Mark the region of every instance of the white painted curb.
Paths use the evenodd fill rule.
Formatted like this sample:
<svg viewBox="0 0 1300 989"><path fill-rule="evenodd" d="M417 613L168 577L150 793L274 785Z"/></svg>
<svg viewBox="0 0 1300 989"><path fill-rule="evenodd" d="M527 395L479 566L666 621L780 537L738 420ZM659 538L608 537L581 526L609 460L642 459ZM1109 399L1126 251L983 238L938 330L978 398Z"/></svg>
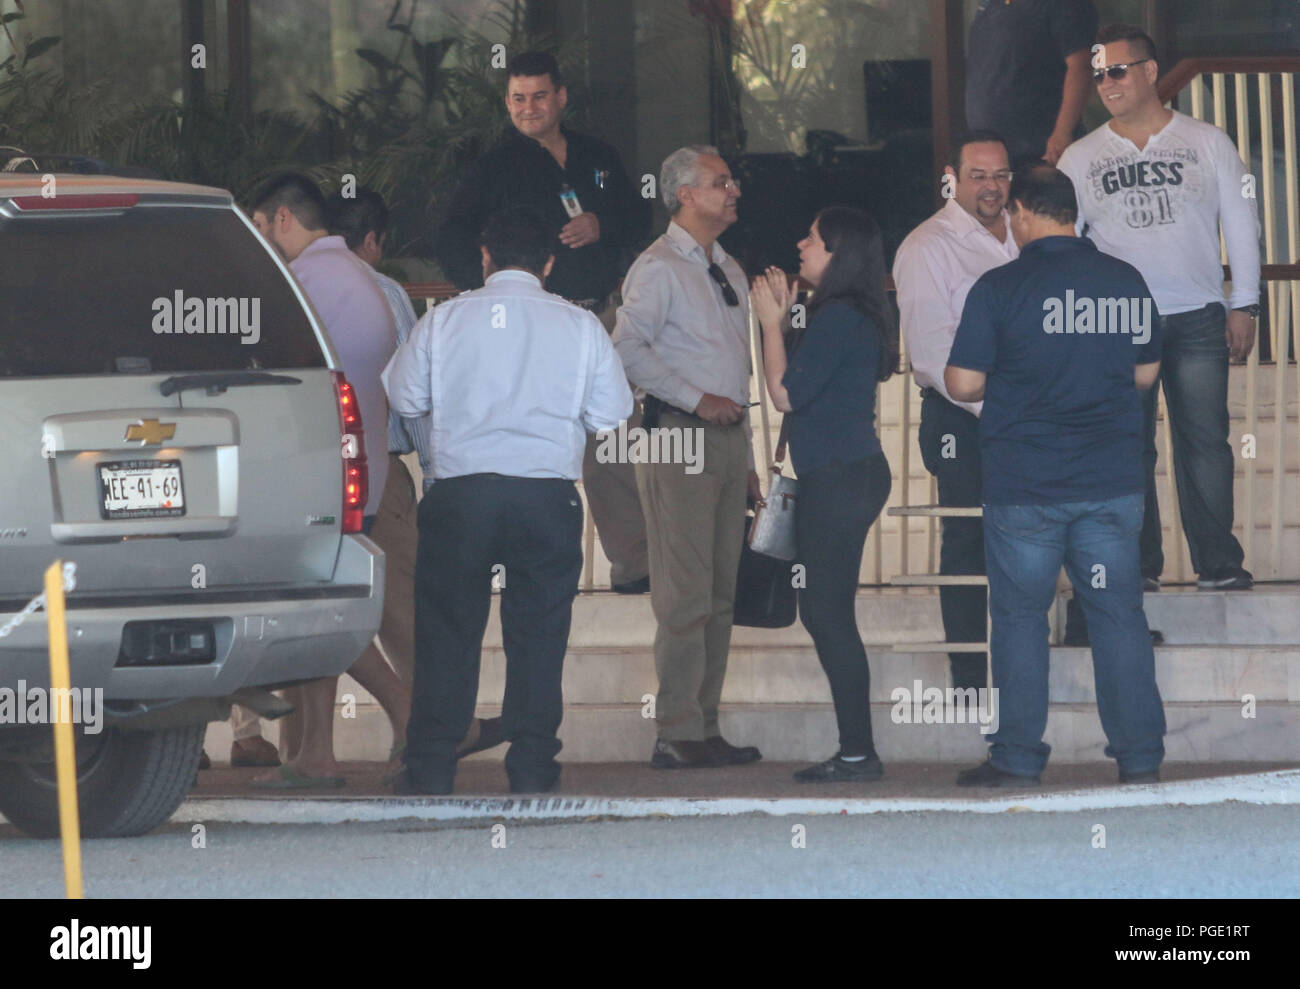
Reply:
<svg viewBox="0 0 1300 989"><path fill-rule="evenodd" d="M866 814L902 812L958 812L987 814L1020 811L1060 813L1125 807L1194 806L1231 802L1259 805L1300 805L1300 769L1265 773L1140 785L1096 787L1057 792L964 798L837 799L833 797L799 798L661 798L564 796L560 797L302 797L293 799L200 797L187 800L171 818L177 823L326 824L410 819L438 821L475 819L560 820L599 817L630 818L726 816L755 813L771 815Z"/></svg>

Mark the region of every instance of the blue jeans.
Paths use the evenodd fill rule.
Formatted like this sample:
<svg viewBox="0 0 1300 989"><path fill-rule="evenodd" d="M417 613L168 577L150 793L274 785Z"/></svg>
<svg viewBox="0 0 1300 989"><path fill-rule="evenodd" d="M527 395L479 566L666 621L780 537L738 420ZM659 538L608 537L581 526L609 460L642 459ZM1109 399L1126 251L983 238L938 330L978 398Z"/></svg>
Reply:
<svg viewBox="0 0 1300 989"><path fill-rule="evenodd" d="M1144 495L1136 493L1107 500L1046 505L985 505L984 524L992 633L991 644L993 683L997 690L999 730L990 737L992 764L1003 771L1028 776L1041 775L1051 749L1042 740L1048 718L1049 634L1047 612L1055 596L1057 576L1063 563L1083 607L1090 630L1098 711L1108 743L1105 754L1116 759L1122 772L1139 773L1157 769L1163 760L1166 723L1154 671L1154 654L1143 609L1138 536L1143 521Z"/></svg>
<svg viewBox="0 0 1300 989"><path fill-rule="evenodd" d="M1174 473L1183 527L1193 568L1200 577L1228 575L1242 568L1244 553L1233 533L1233 505L1234 455L1229 442L1229 418L1227 399L1229 357L1226 341L1226 308L1213 303L1200 310L1161 317L1163 339L1161 379L1167 402L1172 444ZM1144 458L1147 469L1148 514L1142 535L1144 574L1158 577L1164 558L1159 552L1160 520L1156 505L1154 474L1155 459L1156 397L1154 387L1144 397Z"/></svg>

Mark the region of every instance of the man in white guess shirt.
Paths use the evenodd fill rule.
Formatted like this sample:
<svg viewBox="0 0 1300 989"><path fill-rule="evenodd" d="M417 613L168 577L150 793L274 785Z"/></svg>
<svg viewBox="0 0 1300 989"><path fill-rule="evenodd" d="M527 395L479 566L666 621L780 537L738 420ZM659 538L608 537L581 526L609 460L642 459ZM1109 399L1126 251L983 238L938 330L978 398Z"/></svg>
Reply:
<svg viewBox="0 0 1300 989"><path fill-rule="evenodd" d="M1114 119L1067 148L1058 165L1075 183L1081 225L1100 250L1129 262L1140 271L1151 290L1163 320L1164 346L1161 375L1173 431L1173 461L1183 525L1200 589L1246 590L1253 586L1241 546L1233 535L1233 453L1228 441L1227 383L1229 361L1244 362L1253 346L1258 313L1260 262L1258 212L1243 162L1228 136L1218 128L1164 107L1156 89L1158 73L1154 43L1141 29L1113 24L1100 30L1093 65L1098 94ZM1156 389L1145 396L1147 493L1142 543L1142 569L1147 589L1156 591L1163 561L1160 523L1154 488ZM1232 294L1226 301L1220 255L1220 227L1232 272Z"/></svg>

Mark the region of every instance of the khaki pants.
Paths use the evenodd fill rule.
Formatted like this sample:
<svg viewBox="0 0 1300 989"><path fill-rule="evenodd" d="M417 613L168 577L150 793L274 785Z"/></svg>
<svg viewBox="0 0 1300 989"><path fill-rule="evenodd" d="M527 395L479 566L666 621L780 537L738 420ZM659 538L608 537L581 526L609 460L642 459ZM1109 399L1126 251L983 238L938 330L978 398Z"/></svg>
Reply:
<svg viewBox="0 0 1300 989"><path fill-rule="evenodd" d="M665 740L700 740L720 734L717 715L728 658L737 572L742 546L748 472L748 444L744 428L710 425L681 415L663 414L660 426L703 429L703 470L697 474L686 474L682 464L635 464L635 470L647 527L652 606L658 625L654 648L659 687L656 708L659 737Z"/></svg>
<svg viewBox="0 0 1300 989"><path fill-rule="evenodd" d="M623 584L639 580L649 573L646 538L646 524L638 494L638 484L632 464L619 462L602 464L596 460L596 450L599 444L594 434L589 434L583 464L583 485L591 515L599 535L602 548L611 565L611 584ZM615 293L599 318L608 331L612 332L620 296ZM629 429L640 424L640 411L638 407L628 419Z"/></svg>
<svg viewBox="0 0 1300 989"><path fill-rule="evenodd" d="M386 553L385 594L378 639L388 660L400 678L409 686L412 681L414 661L414 578L417 543L417 497L410 473L398 454L390 454L387 477L370 538Z"/></svg>

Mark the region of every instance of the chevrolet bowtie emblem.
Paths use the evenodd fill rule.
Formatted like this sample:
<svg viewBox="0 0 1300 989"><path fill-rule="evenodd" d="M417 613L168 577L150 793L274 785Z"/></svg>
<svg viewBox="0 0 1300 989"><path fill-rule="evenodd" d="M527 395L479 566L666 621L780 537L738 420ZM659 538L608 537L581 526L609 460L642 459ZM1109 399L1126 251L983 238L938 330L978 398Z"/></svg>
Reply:
<svg viewBox="0 0 1300 989"><path fill-rule="evenodd" d="M127 426L125 437L126 441L138 441L143 445L158 445L174 436L176 429L176 423L162 423L156 419L143 419L138 422Z"/></svg>

